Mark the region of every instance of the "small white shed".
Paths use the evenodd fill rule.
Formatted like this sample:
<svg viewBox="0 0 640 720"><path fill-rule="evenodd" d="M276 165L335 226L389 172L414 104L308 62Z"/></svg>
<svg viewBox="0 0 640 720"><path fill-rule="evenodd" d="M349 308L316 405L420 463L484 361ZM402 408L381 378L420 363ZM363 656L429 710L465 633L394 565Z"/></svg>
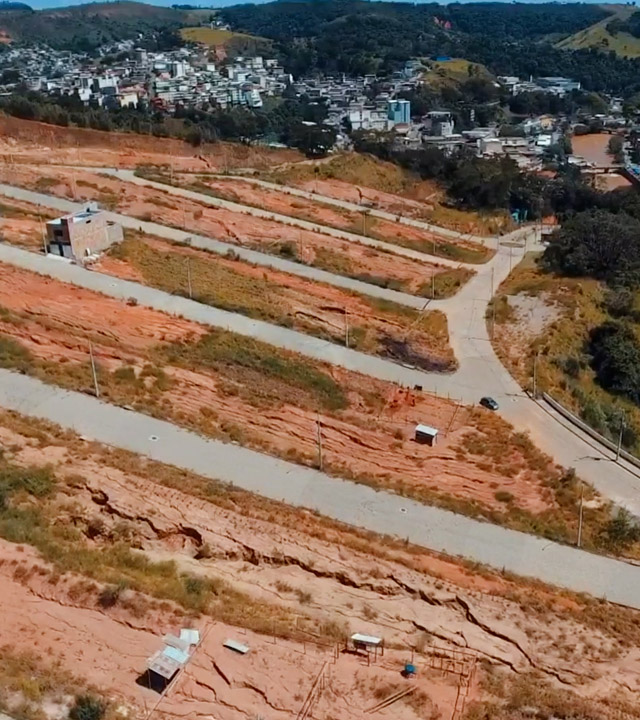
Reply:
<svg viewBox="0 0 640 720"><path fill-rule="evenodd" d="M431 446L435 445L437 440L438 431L439 430L433 427L421 424L418 424L415 428L415 441L421 444L427 444Z"/></svg>

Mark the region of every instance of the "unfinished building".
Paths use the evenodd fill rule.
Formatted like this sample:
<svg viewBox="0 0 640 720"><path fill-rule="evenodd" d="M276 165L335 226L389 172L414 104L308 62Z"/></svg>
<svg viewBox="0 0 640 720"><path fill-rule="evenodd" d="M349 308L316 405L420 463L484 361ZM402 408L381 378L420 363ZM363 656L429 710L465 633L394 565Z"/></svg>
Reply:
<svg viewBox="0 0 640 720"><path fill-rule="evenodd" d="M105 212L99 209L96 203L91 203L81 211L63 216L46 223L46 248L48 253L82 262L87 258L106 249L116 242L123 241L123 232L121 226L108 220Z"/></svg>

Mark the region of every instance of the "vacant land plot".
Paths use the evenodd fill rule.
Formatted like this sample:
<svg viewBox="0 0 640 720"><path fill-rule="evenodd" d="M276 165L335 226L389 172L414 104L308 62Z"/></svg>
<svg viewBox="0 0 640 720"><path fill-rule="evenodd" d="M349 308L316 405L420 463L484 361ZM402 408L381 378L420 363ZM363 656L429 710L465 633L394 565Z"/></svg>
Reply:
<svg viewBox="0 0 640 720"><path fill-rule="evenodd" d="M445 194L443 188L433 181L424 181L395 165L367 155L352 153L338 155L328 161L287 166L262 173L264 179L355 203L378 208L395 214L425 220L464 233L479 235L490 235L511 228L511 220L504 213L484 216L477 213L458 210L445 204Z"/></svg>
<svg viewBox="0 0 640 720"><path fill-rule="evenodd" d="M482 263L491 258L495 251L482 245L461 239L456 242L429 231L372 216L365 207L361 213L290 195L285 192L257 186L249 181L232 177L216 178L200 174L195 181L192 175L172 175L149 170L139 172L143 176L156 181L172 183L191 190L227 200L271 210L277 213L367 236L413 249L425 253L470 263Z"/></svg>
<svg viewBox="0 0 640 720"><path fill-rule="evenodd" d="M53 426L0 411L0 443L6 449L0 461L0 483L5 501L0 508L0 633L3 639L0 696L4 709L29 718L53 706L67 712L75 694L87 691L106 702L110 716L137 717L160 698L144 681L145 660L161 647L163 634L185 627L198 628L203 641L156 711L158 718L213 712L223 720L236 720L238 713L284 718L297 713L325 662L329 665L313 716L322 720L365 720L371 707L404 688L414 686L413 693L393 706L393 716L403 720L451 716L461 682L468 682L467 717L501 717L503 707L557 717L587 706L583 716L609 720L620 717L638 718L638 613L458 564L390 539L385 539L152 462L86 442ZM369 664L364 656L340 652L346 637L357 631L385 637L385 661ZM398 680L399 670L410 656L419 671L414 681ZM222 646L231 637L251 647L250 653L242 658ZM455 657L457 674L441 670ZM615 701L611 700L611 677L616 679Z"/></svg>
<svg viewBox="0 0 640 720"><path fill-rule="evenodd" d="M569 541L575 533L578 485L574 478L563 474L522 435L513 433L505 421L487 412L458 406L452 402L320 363L223 330L210 329L142 307L137 307L3 265L0 292L2 347L0 363L66 387L87 391L93 387L88 343L97 362L101 398L188 426L213 437L235 442L310 466L319 464L318 433L322 439L322 463L326 471L372 485L389 488L425 501ZM441 429L441 442L433 448L414 442L414 427L423 421ZM597 535L607 511L601 508L589 511L590 532ZM582 541L591 542L587 531Z"/></svg>
<svg viewBox="0 0 640 720"><path fill-rule="evenodd" d="M134 168L141 164L165 164L169 156L175 168L205 171L252 167L264 169L285 162L295 162L305 159L297 151L285 149L273 149L222 142L196 148L181 140L130 133L106 132L91 129L56 126L0 114L0 155L3 162L10 163L24 161L45 164L53 163Z"/></svg>
<svg viewBox="0 0 640 720"><path fill-rule="evenodd" d="M96 200L107 209L116 210L135 217L177 227L315 266L330 272L426 297L445 297L453 294L473 275L468 268L451 268L435 263L423 262L355 243L337 239L325 234L303 230L277 222L203 204L94 173L63 168L37 168L22 165L11 168L0 165L0 177L5 181L63 197Z"/></svg>
<svg viewBox="0 0 640 720"><path fill-rule="evenodd" d="M330 340L357 350L393 359L432 371L452 371L458 366L449 345L446 316L441 311L418 311L386 301L370 298L285 273L254 266L240 260L168 243L139 233L128 233L127 239L100 260L97 266L101 271L129 279L136 279L163 290L192 297L200 302L243 314Z"/></svg>

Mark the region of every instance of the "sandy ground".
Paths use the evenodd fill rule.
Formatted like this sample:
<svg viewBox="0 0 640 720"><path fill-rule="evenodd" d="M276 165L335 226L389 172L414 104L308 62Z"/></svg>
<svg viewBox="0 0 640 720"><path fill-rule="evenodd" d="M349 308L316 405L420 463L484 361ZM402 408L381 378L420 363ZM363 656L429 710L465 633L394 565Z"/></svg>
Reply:
<svg viewBox="0 0 640 720"><path fill-rule="evenodd" d="M248 167L266 168L286 162L293 162L304 159L297 151L290 150L261 148L229 143L214 143L198 149L176 139L74 128L67 128L0 115L0 156L4 156L5 161L11 156L14 161L28 160L40 163L61 163L132 168L145 164L158 165L172 163L176 169L193 171L220 170Z"/></svg>
<svg viewBox="0 0 640 720"><path fill-rule="evenodd" d="M597 133L599 134L575 135L571 139L574 154L584 157L588 161L594 163L598 166L603 167L610 167L614 162L613 157L607 153L608 142L612 136L607 133Z"/></svg>
<svg viewBox="0 0 640 720"><path fill-rule="evenodd" d="M312 282L301 277L273 270L266 273L264 268L190 248L173 245L149 236L139 235L117 251L117 257L104 254L94 266L102 272L137 281L142 281L170 292L185 291L185 277L162 269L170 259L183 258L178 268L183 270L186 257L198 262L190 264L193 292L202 302L216 302L207 298L221 298L223 307L246 308L247 312L280 324L284 324L300 331L322 336L341 344L345 342L345 334L349 333L350 347L367 352L408 362L427 370L448 371L455 369L457 364L448 341L447 320L443 313L436 311L408 314L400 307L397 312L389 311L365 298L328 285Z"/></svg>
<svg viewBox="0 0 640 720"><path fill-rule="evenodd" d="M152 468L146 472L122 467L98 447L51 431L25 426L13 416L0 415L0 443L11 461L23 465L51 465L61 481L51 509L60 524L68 523L87 534L85 542L96 549L111 547L115 529L125 526L135 546L153 560L172 559L182 570L223 580L259 601L278 604L313 621L340 623L345 633L362 632L385 638L385 657L369 666L364 658L343 653L319 631L305 642L275 639L203 616L187 618L177 607L128 592L108 610L97 605L99 584L51 571L30 549L0 541L0 637L10 640L13 650L34 649L84 678L131 712L149 710L159 699L156 693L136 683L148 656L160 647L163 634L184 627L198 627L205 639L156 711L160 718L214 716L223 720L245 717L287 718L298 711L326 660L325 686L313 708L313 717L322 720L365 717L367 708L411 682L417 686L413 698L382 711L379 716L399 719L452 717L460 676L439 669L455 650L464 652L449 669L474 669L468 701L482 697L482 679L490 666L509 676L535 670L543 680L597 701L614 693L618 699L637 700L640 683L640 651L624 636L624 624L638 615L630 612L612 633L583 620L579 602L542 588L520 588L512 581L477 575L443 559L382 549L374 539L354 550L347 530L318 533L318 522L308 512L231 503L216 505L189 494L189 477L180 481L180 489L156 484L161 475ZM249 645L252 651L244 658L221 647L228 637ZM411 659L419 670L415 681L401 679L400 670ZM206 544L207 556L196 559Z"/></svg>
<svg viewBox="0 0 640 720"><path fill-rule="evenodd" d="M342 275L387 278L409 292L419 293L424 287L430 292L430 279L434 274L447 273L450 268L434 263L422 262L318 233L299 229L276 222L219 208L214 208L181 198L176 198L152 188L131 185L125 182L86 171L74 171L61 168L48 168L0 164L0 180L72 199L96 200L103 206L136 217L182 228L246 247L279 254L283 245L287 247L287 256L293 255L304 261Z"/></svg>
<svg viewBox="0 0 640 720"><path fill-rule="evenodd" d="M536 296L523 293L516 295L509 295L505 296L509 306L513 309L514 316L508 323L496 323L496 336L494 345L502 361L524 386L529 382L528 351L532 338L539 337L550 324L562 314L562 309L555 305L548 293L542 293Z"/></svg>
<svg viewBox="0 0 640 720"><path fill-rule="evenodd" d="M556 472L548 461L531 460L512 437L507 425L490 414L463 408L446 399L407 390L329 365L324 369L347 393L349 407L335 414L321 413L324 464L336 473L432 497L443 495L475 500L485 507L503 508L494 495L501 490L512 493L516 505L536 513L553 502L544 482L548 472ZM95 359L106 370L113 371L125 365L134 368L137 376L155 360L156 346L184 338L197 339L206 329L143 307L132 307L118 301L8 266L1 267L0 306L21 313L21 321L0 320L0 332L14 338L47 366L46 374L73 387L85 388L76 366L88 367L88 341L92 340ZM165 366L164 370L170 381L161 392L146 379L140 387L110 382L102 394L121 404L140 404L141 410L168 417L215 436L230 439L308 464L316 462L317 405L300 390L277 384L280 403L262 398L264 379L238 367L219 372ZM422 421L441 429L441 441L433 448L413 442L414 426ZM503 456L495 460L484 456L485 448L496 431L504 438ZM479 441L466 446L467 434L475 428ZM248 391L257 384L262 389L259 398Z"/></svg>

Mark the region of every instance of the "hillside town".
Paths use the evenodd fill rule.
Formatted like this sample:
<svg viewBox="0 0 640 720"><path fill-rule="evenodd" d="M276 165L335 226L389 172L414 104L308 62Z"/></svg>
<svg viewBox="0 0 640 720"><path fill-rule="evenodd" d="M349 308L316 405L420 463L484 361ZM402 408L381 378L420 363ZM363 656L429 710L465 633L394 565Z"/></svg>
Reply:
<svg viewBox="0 0 640 720"><path fill-rule="evenodd" d="M349 148L351 131L393 132L398 145L409 148L436 147L447 152L469 145L482 157L506 155L524 169L539 170L566 130L567 118L548 114L524 119L515 129L515 136L502 136L498 123L462 129L457 127L454 113L446 107L415 116L407 96L421 87L433 70L429 63L419 59L407 60L402 69L382 78L373 74L351 77L346 75L293 78L274 57L238 56L217 60L206 46L193 44L171 50L154 52L138 47L133 39L102 47L96 57L34 45L11 48L2 55L0 93L11 94L20 82L29 90L53 97L67 96L89 107L110 109L144 107L172 115L180 108L203 110L242 107L257 110L288 97L304 98L306 102L322 104L326 109L325 125L335 130L337 148ZM513 76L498 76L494 84L512 97L524 93L541 93L561 97L581 89L580 83L565 77L544 77L523 79ZM607 112L585 119L613 128L623 125L621 99L612 97ZM579 156L570 155L568 161L588 171L590 163ZM445 64L451 58L437 57L438 64ZM21 68L19 78L12 69Z"/></svg>

